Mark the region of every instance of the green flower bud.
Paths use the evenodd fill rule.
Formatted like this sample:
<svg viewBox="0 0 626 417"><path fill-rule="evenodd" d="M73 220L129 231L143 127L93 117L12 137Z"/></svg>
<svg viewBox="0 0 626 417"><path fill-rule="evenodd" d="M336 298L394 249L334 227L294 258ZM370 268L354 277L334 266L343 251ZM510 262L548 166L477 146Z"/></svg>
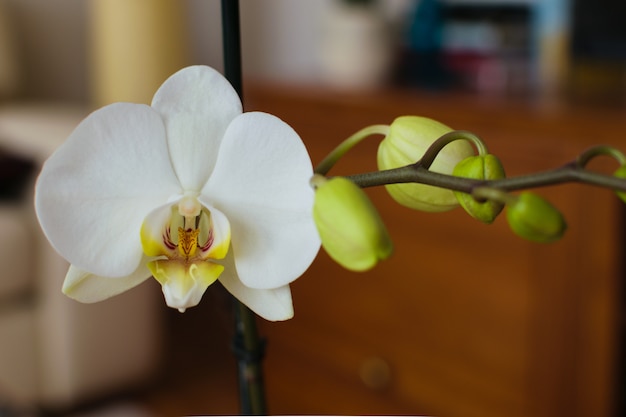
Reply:
<svg viewBox="0 0 626 417"><path fill-rule="evenodd" d="M453 130L449 127L429 118L414 116L403 116L394 120L385 139L380 144L377 157L378 169L383 170L397 168L417 162L436 139ZM400 204L413 209L434 212L446 211L455 208L459 204L453 192L449 190L422 184L409 183L385 185L387 190L394 200ZM455 166L462 160L474 154L473 148L467 141L459 140L447 145L437 156L429 169L436 173L451 174Z"/></svg>
<svg viewBox="0 0 626 417"><path fill-rule="evenodd" d="M393 245L386 229L378 212L363 190L351 181L342 177L335 177L330 180L316 174L311 182L317 187L313 209L313 217L322 241L322 245L331 258L347 269L354 271L365 271L375 266L378 261L388 258L392 253Z"/></svg>
<svg viewBox="0 0 626 417"><path fill-rule="evenodd" d="M488 180L501 179L505 177L504 169L499 159L495 156L490 154L473 156L462 160L454 169L452 174L456 176L480 180ZM468 214L481 221L488 224L492 223L505 206L503 202L491 200L479 201L471 195L463 192L455 192L458 201Z"/></svg>
<svg viewBox="0 0 626 417"><path fill-rule="evenodd" d="M621 166L615 171L614 176L619 178L626 179L626 164ZM626 202L626 192L618 191L616 191L617 196L623 201Z"/></svg>
<svg viewBox="0 0 626 417"><path fill-rule="evenodd" d="M507 206L507 220L512 230L518 235L522 237L535 242L546 243L553 242L560 239L563 235L567 227L566 223L561 213L545 199L533 193L527 192L522 194Z"/></svg>

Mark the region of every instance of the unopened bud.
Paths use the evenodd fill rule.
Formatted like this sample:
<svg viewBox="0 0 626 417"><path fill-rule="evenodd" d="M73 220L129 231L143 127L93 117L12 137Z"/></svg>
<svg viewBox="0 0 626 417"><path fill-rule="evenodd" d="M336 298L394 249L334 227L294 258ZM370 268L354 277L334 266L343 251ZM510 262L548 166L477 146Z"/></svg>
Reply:
<svg viewBox="0 0 626 417"><path fill-rule="evenodd" d="M507 220L512 230L521 237L535 242L548 243L559 240L563 235L567 227L566 223L561 213L546 200L534 193L526 192L519 195L519 197L507 205Z"/></svg>
<svg viewBox="0 0 626 417"><path fill-rule="evenodd" d="M380 144L377 157L378 169L383 170L397 168L414 163L420 160L432 143L445 134L452 131L450 127L429 118L414 116L402 116L394 120L385 139ZM400 204L410 208L423 211L438 212L450 210L458 206L458 202L453 192L449 190L428 185L411 183L386 185L387 190L394 200ZM454 167L462 160L474 154L472 146L467 141L457 140L445 146L434 160L429 169L434 172L446 174L452 174Z"/></svg>
<svg viewBox="0 0 626 417"><path fill-rule="evenodd" d="M618 178L625 179L626 179L626 164L622 165L615 171L614 176ZM626 202L626 192L620 191L616 191L617 196L623 201Z"/></svg>
<svg viewBox="0 0 626 417"><path fill-rule="evenodd" d="M365 271L375 266L378 261L388 258L392 253L393 245L381 218L378 212L363 190L350 180L342 177L337 177L326 179L320 176L315 176L312 182L316 188L315 199L313 209L313 217L322 241L322 245L331 258L347 269L355 271Z"/></svg>
<svg viewBox="0 0 626 417"><path fill-rule="evenodd" d="M482 180L490 180L501 179L505 177L504 169L499 159L495 156L490 154L472 156L467 158L462 161L454 168L453 175L460 177ZM481 221L488 224L492 223L500 213L504 207L504 202L493 200L488 199L484 201L480 201L471 195L463 192L455 192L458 201L468 214Z"/></svg>

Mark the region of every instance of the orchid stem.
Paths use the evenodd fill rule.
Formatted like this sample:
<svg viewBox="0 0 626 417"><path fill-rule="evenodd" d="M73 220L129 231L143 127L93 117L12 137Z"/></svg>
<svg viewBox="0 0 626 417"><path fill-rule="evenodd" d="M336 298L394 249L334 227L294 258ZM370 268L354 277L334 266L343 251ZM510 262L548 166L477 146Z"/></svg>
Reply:
<svg viewBox="0 0 626 417"><path fill-rule="evenodd" d="M620 151L612 147L604 145L595 146L583 152L571 162L555 169L521 176L494 180L479 180L438 173L428 170L437 156L450 143L459 140L467 140L475 146L479 155L488 155L488 149L482 140L476 135L467 131L457 130L446 133L433 142L425 152L421 159L412 164L393 169L356 174L346 177L362 188L392 184L409 183L419 183L461 192L472 194L476 188L485 187L502 191L512 191L573 182L583 183L611 189L617 191L626 191L626 180L612 175L607 175L587 170L586 166L592 159L602 156L609 156L616 160L621 166L626 164L626 156ZM371 126L356 133L347 139L328 156L317 169L315 173L325 173L321 168L333 166L328 160L334 162L342 156L353 146L365 137L375 133L382 133L379 126Z"/></svg>
<svg viewBox="0 0 626 417"><path fill-rule="evenodd" d="M266 406L262 364L265 350L265 341L257 336L256 316L249 308L235 299L235 334L232 347L237 359L238 369L240 411L242 415L267 415Z"/></svg>
<svg viewBox="0 0 626 417"><path fill-rule="evenodd" d="M239 301L234 298L235 308L235 332L232 347L238 362L238 372L240 411L242 415L267 415L266 408L262 364L264 353L264 342L259 336L257 331L255 314ZM225 76L243 101L241 54L241 41L239 7L239 0L221 0L224 59L224 68Z"/></svg>
<svg viewBox="0 0 626 417"><path fill-rule="evenodd" d="M435 159L445 146L457 140L464 140L468 141L476 147L478 154L483 156L488 154L488 149L484 142L476 135L468 131L456 130L447 133L443 135L434 142L432 144L426 151L421 159L420 158L419 164L426 169L430 168Z"/></svg>
<svg viewBox="0 0 626 417"><path fill-rule="evenodd" d="M351 149L367 137L374 135L386 135L389 130L389 125L373 125L363 128L346 139L339 145L327 156L318 165L315 170L316 174L326 175L328 172L337 162L341 158Z"/></svg>
<svg viewBox="0 0 626 417"><path fill-rule="evenodd" d="M418 163L395 169L346 176L362 188L398 183L419 183L471 194L476 187L484 187L497 188L504 191L512 191L553 185L571 182L585 183L618 191L626 191L626 180L612 176L586 170L581 167L576 161L552 170L514 177L495 180L477 180L448 175L430 171Z"/></svg>
<svg viewBox="0 0 626 417"><path fill-rule="evenodd" d="M239 0L221 0L222 27L223 39L224 70L225 76L238 94L242 99L242 76L241 53L241 38L239 10Z"/></svg>
<svg viewBox="0 0 626 417"><path fill-rule="evenodd" d="M603 145L598 145L591 148L584 152L577 158L576 162L582 169L593 159L600 156L608 156L613 158L621 165L626 164L626 156L620 151L612 147Z"/></svg>

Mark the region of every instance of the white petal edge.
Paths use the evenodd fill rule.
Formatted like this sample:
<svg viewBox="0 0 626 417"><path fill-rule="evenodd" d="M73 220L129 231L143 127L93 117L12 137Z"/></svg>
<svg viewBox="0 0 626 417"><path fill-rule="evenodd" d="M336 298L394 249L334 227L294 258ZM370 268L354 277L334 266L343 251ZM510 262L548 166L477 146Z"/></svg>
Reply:
<svg viewBox="0 0 626 417"><path fill-rule="evenodd" d="M143 254L138 234L144 218L153 208L164 203L173 193L180 193L180 186L170 163L163 123L158 113L146 105L118 103L99 109L83 120L66 141L45 163L37 181L35 197L35 207L42 229L54 248L72 264L101 276L126 277L136 269Z"/></svg>
<svg viewBox="0 0 626 417"><path fill-rule="evenodd" d="M128 290L140 284L152 276L147 267L141 266L131 274L125 277L117 278L103 277L92 274L73 265L70 265L63 284L62 290L64 294L71 298L84 303L93 303L105 300Z"/></svg>
<svg viewBox="0 0 626 417"><path fill-rule="evenodd" d="M164 117L172 163L182 185L188 191L199 191L211 173L215 164L216 156L224 133L231 121L242 112L242 104L236 92L225 78L217 71L210 67L197 65L182 69L167 79L155 94L151 105Z"/></svg>
<svg viewBox="0 0 626 417"><path fill-rule="evenodd" d="M198 198L203 204L215 207L226 214L231 225L231 240L238 276L246 286L261 289L277 288L289 284L305 272L315 258L320 248L320 240L312 216L314 193L309 184L313 171L309 155L297 133L288 125L276 117L265 113L245 113L233 120L225 135L214 172Z"/></svg>
<svg viewBox="0 0 626 417"><path fill-rule="evenodd" d="M293 318L294 314L292 299L289 285L287 285L272 289L257 289L248 287L242 283L238 276L233 264L232 254L230 251L226 261L225 269L218 279L223 286L236 298L261 317L269 321L284 321Z"/></svg>

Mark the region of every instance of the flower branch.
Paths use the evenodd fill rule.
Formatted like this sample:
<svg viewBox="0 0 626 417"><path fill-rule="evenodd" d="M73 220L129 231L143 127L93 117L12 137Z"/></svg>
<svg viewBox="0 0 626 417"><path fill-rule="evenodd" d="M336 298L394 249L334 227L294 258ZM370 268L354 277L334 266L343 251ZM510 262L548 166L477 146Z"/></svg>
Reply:
<svg viewBox="0 0 626 417"><path fill-rule="evenodd" d="M405 183L420 183L470 194L478 187L488 187L497 188L504 191L513 191L547 186L573 182L584 183L620 191L626 191L626 180L612 176L587 170L577 160L551 170L519 176L494 180L479 180L429 171L419 160L417 163L394 169L357 174L346 176L362 188L392 184Z"/></svg>
<svg viewBox="0 0 626 417"><path fill-rule="evenodd" d="M344 183L332 181L336 179L348 180L356 189L383 185L396 202L411 209L433 212L447 211L460 205L469 215L486 224L492 223L506 206L508 222L513 232L528 240L546 243L556 241L564 235L567 225L561 213L546 200L538 195L524 190L566 183L582 183L611 189L626 202L626 156L617 149L604 145L595 146L578 155L574 160L554 169L507 178L500 160L489 152L483 141L476 135L468 131L454 130L432 119L414 116L401 116L390 125L376 125L364 128L349 137L327 156L318 167L311 183L316 192L316 222L322 238L322 244L331 257L346 268L355 270L368 269L390 255L392 246L379 215L366 197L353 191ZM363 140L373 135L385 135L378 148L377 161L379 170L328 179L324 176L346 153ZM612 157L620 166L611 176L586 168L593 159L605 156ZM373 231L367 235L356 233L360 228ZM523 190L518 196L510 192ZM334 243L341 239L341 248Z"/></svg>
<svg viewBox="0 0 626 417"><path fill-rule="evenodd" d="M601 156L609 156L616 160L620 166L626 165L626 156L620 151L612 147L604 145L595 146L583 152L573 161L555 169L515 177L490 180L480 180L435 172L430 170L432 164L445 147L455 141L467 141L475 146L478 155L488 155L488 150L484 142L472 132L461 130L453 130L442 135L428 147L421 158L416 162L402 167L346 176L362 188L392 184L415 183L429 185L470 194L478 187L491 187L506 191L514 191L572 182L579 182L620 191L626 191L626 180L617 177L587 170L586 167L591 160ZM351 149L365 139L373 135L389 135L390 125L373 125L362 129L350 136L338 146L316 167L315 172L324 175Z"/></svg>

